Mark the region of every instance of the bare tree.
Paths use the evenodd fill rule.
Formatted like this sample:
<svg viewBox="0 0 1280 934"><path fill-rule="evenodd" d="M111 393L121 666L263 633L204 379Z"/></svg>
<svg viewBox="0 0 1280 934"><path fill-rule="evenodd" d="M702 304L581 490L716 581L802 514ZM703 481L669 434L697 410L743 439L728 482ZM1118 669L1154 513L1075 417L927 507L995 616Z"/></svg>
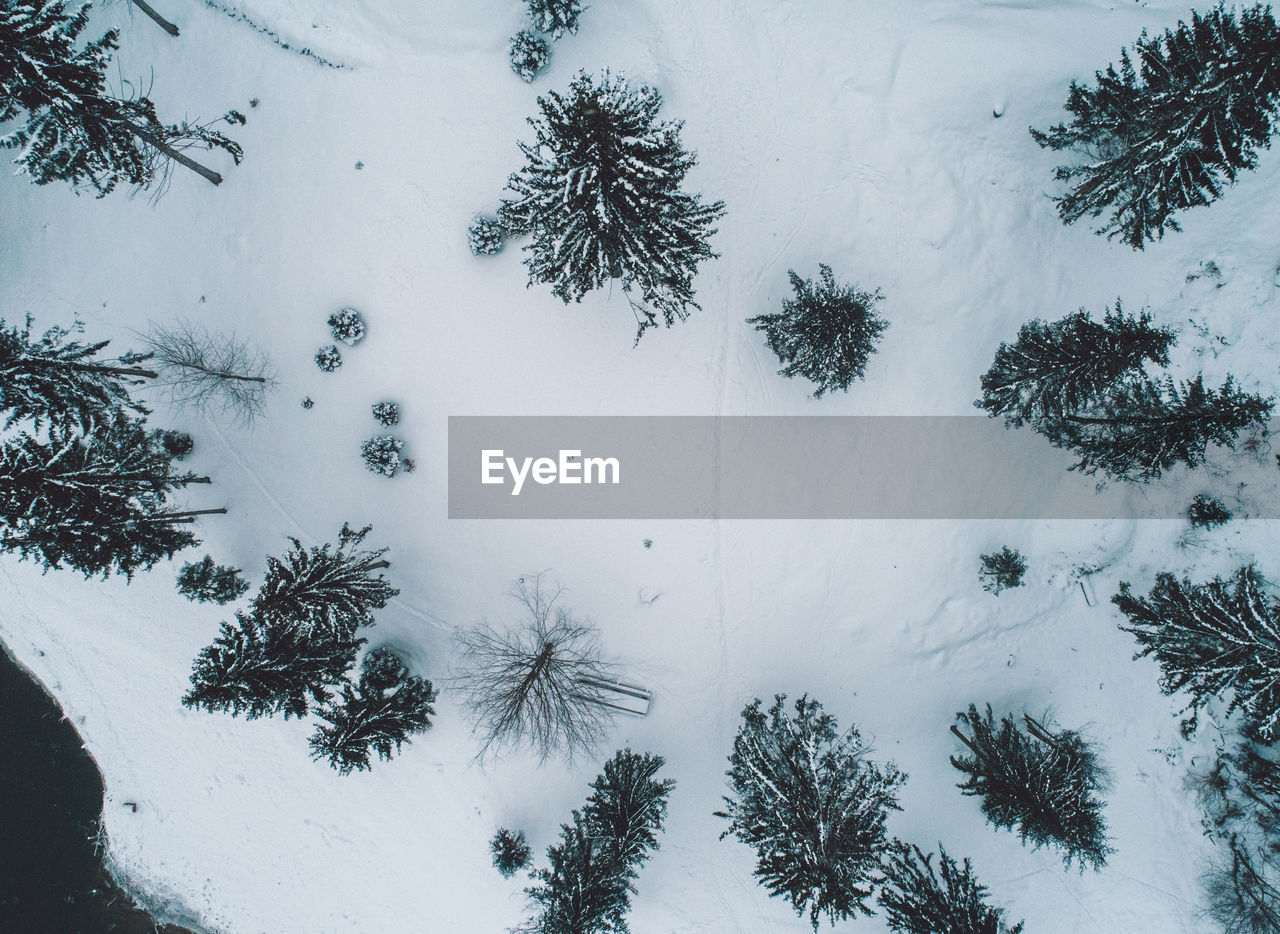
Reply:
<svg viewBox="0 0 1280 934"><path fill-rule="evenodd" d="M268 391L275 386L275 369L266 353L237 336L210 332L203 326L184 321L169 324L152 323L146 333L140 335L149 346L154 364L160 372L159 383L171 403L180 406L215 407L249 425L263 411Z"/></svg>
<svg viewBox="0 0 1280 934"><path fill-rule="evenodd" d="M559 752L569 759L595 750L614 720L604 692L616 674L613 666L602 660L597 628L588 620L576 619L569 610L556 606L563 589L545 592L541 575L520 579L512 595L525 609L521 621L505 632L486 624L456 635L462 650L454 680L483 740L479 756L495 748L528 746L544 761Z"/></svg>

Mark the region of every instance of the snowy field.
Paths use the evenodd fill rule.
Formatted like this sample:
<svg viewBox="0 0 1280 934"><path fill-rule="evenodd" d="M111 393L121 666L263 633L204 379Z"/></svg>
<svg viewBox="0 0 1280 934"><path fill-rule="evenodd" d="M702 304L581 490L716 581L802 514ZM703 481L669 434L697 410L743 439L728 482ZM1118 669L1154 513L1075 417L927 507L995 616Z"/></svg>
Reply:
<svg viewBox="0 0 1280 934"><path fill-rule="evenodd" d="M107 778L106 823L114 867L163 916L221 934L502 932L527 916L520 878L503 881L491 866L487 842L499 825L525 829L538 859L583 798L600 762L546 763L513 754L478 766L475 740L446 685L455 627L515 620L511 581L542 568L568 588L565 603L600 624L606 651L655 696L650 717L621 720L608 746L662 754L676 782L661 848L641 873L630 924L635 934L804 932L808 924L755 884L751 849L720 836L725 764L744 703L807 692L910 775L889 832L972 860L979 877L1029 934L1206 933L1198 878L1213 853L1183 777L1212 752L1212 728L1185 743L1152 661L1130 661L1135 645L1107 600L1123 579L1145 592L1157 570L1226 574L1255 557L1263 574L1280 575L1274 523L1240 520L1179 547L1184 522L472 522L446 519L448 415L968 414L995 347L1024 321L1122 301L1181 331L1173 365L1218 383L1229 369L1249 392L1277 393L1275 314L1280 256L1280 158L1271 152L1218 204L1183 215L1184 231L1139 253L1058 221L1051 198L1056 154L1040 151L1026 131L1060 121L1068 83L1110 63L1145 27L1164 28L1189 12L1182 2L921 0L902 4L839 0L596 0L532 86L511 74L505 48L524 17L518 0L419 3L408 0L245 0L239 10L344 69L295 54L197 0L165 0L183 35L172 40L120 0L97 11L95 25L123 24L120 77L148 81L161 114L213 117L234 106L249 118L234 134L247 155L218 189L183 171L155 204L121 191L101 200L11 177L0 188L0 314L34 314L37 330L83 318L89 336L123 350L148 321L186 318L257 340L279 365L281 386L252 430L187 411L154 417L195 437L192 468L215 479L186 501L231 512L200 521L203 549L254 579L289 536L330 542L344 521L373 524L370 545L390 547L390 580L403 591L367 635L443 686L434 727L391 762L345 778L307 757L309 722L235 719L182 708L191 661L230 610L188 603L172 587L178 561L124 584L0 561L0 636L62 702ZM539 94L606 67L658 88L699 160L689 184L727 207L697 284L701 313L632 347L635 324L623 295L600 292L566 308L544 288L527 289L518 250L474 258L464 235L473 213L494 211ZM949 724L970 702L1055 715L1094 739L1115 777L1106 812L1116 853L1102 872L1064 870L1056 850L1031 850L985 823L976 800L959 794ZM820 261L866 288L883 288L889 328L863 383L815 402L805 382L777 377L775 357L743 319L775 309L788 294L787 269L813 276ZM396 398L415 472L388 480L364 471L357 446L372 430L370 404ZM370 333L334 375L315 369L328 314L346 304L364 312ZM1028 586L993 597L976 582L977 554L1009 544L1029 557ZM1071 570L1098 564L1089 607ZM1211 259L1223 278L1186 280ZM880 917L840 925L884 932Z"/></svg>

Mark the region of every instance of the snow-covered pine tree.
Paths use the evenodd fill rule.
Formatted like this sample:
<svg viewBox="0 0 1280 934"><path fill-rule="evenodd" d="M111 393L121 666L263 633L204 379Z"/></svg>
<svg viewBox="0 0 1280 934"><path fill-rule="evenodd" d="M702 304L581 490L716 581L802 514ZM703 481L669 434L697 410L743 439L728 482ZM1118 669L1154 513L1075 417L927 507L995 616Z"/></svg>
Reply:
<svg viewBox="0 0 1280 934"><path fill-rule="evenodd" d="M1111 601L1128 617L1129 625L1121 627L1135 636L1141 648L1138 657L1152 655L1162 668L1161 688L1168 695L1185 690L1191 698L1186 708L1193 714L1184 726L1187 733L1195 729L1197 712L1211 699L1224 698L1228 711L1241 710L1250 731L1269 743L1280 739L1280 604L1263 590L1264 582L1252 566L1241 567L1230 579L1216 578L1201 585L1161 572L1147 597L1135 597L1125 582Z"/></svg>
<svg viewBox="0 0 1280 934"><path fill-rule="evenodd" d="M317 350L314 359L317 366L321 371L328 373L336 371L342 364L342 356L336 345L328 345Z"/></svg>
<svg viewBox="0 0 1280 934"><path fill-rule="evenodd" d="M837 284L830 266L819 264L819 281L801 279L793 269L788 272L796 298L783 301L782 311L747 319L757 330L765 333L768 345L784 365L779 374L787 377L802 376L815 384L814 398L820 398L828 391L838 389L846 392L854 380L863 378L868 361L888 324L874 309L883 296L880 290L868 292L851 285Z"/></svg>
<svg viewBox="0 0 1280 934"><path fill-rule="evenodd" d="M338 311L331 314L327 320L331 335L335 339L349 346L353 346L365 337L366 326L362 317L358 311L351 307L343 307Z"/></svg>
<svg viewBox="0 0 1280 934"><path fill-rule="evenodd" d="M997 595L1003 590L1022 586L1027 566L1024 557L1016 550L1003 546L1000 552L980 555L979 579L982 583L983 590Z"/></svg>
<svg viewBox="0 0 1280 934"><path fill-rule="evenodd" d="M1069 866L1073 860L1100 871L1110 853L1099 793L1107 786L1108 776L1090 746L1076 731L1053 732L1029 716L1024 716L1027 732L1019 730L1012 716L1005 715L997 727L989 704L984 717L974 705L956 717L969 733L953 724L950 731L966 746L970 754L950 757L952 765L968 777L959 786L966 795L982 797L982 812L995 827L1017 829L1020 839L1036 848L1050 844L1062 848L1064 865Z"/></svg>
<svg viewBox="0 0 1280 934"><path fill-rule="evenodd" d="M510 878L517 872L529 866L532 854L523 831L513 833L506 828L500 828L490 842L493 864L504 878Z"/></svg>
<svg viewBox="0 0 1280 934"><path fill-rule="evenodd" d="M215 122L244 123L244 116L233 110L210 124L163 124L152 102L143 94L127 100L113 95L107 87L107 70L119 41L114 29L80 47L79 37L87 24L89 3L68 11L68 0L22 0L0 6L0 123L18 120L17 126L0 139L0 147L17 151L16 165L38 185L62 179L77 187L88 186L103 196L121 182L143 187L166 178L174 162L218 185L222 176L191 159L184 151L195 148L224 150L238 165L243 154L239 145L213 128Z"/></svg>
<svg viewBox="0 0 1280 934"><path fill-rule="evenodd" d="M393 426L399 423L400 417L398 404L394 402L381 402L372 405L372 415L377 422L387 427Z"/></svg>
<svg viewBox="0 0 1280 934"><path fill-rule="evenodd" d="M1186 514L1190 524L1194 527L1209 529L1225 524L1231 520L1233 514L1219 499L1205 494L1196 494L1188 508Z"/></svg>
<svg viewBox="0 0 1280 934"><path fill-rule="evenodd" d="M67 338L83 329L79 321L71 328L52 327L36 340L31 333L32 320L28 317L23 327L7 326L0 318L0 407L7 425L30 418L37 427L46 422L73 423L84 429L100 414L122 409L138 414L146 414L148 409L131 399L129 389L156 377L158 372L139 366L150 358L148 354L128 353L114 359L100 356L109 341L86 344Z"/></svg>
<svg viewBox="0 0 1280 934"><path fill-rule="evenodd" d="M410 675L401 658L387 647L370 651L363 660L358 684L343 683L341 700L318 707L317 715L330 725L318 725L310 740L313 758L325 760L341 774L370 769L371 752L388 762L410 736L426 732L430 728L436 692L430 681Z"/></svg>
<svg viewBox="0 0 1280 934"><path fill-rule="evenodd" d="M521 934L627 934L626 916L630 907L629 877L620 871L615 848L608 839L598 834L580 812L574 811L572 824L562 825L560 842L547 848L548 868L535 870L532 875L536 883L525 891L537 909L537 915L520 929Z"/></svg>
<svg viewBox="0 0 1280 934"><path fill-rule="evenodd" d="M118 410L100 415L83 434L77 427L55 424L39 435L20 433L0 444L0 548L40 561L47 568L72 567L89 577L116 571L128 577L197 542L195 535L179 527L194 521L197 515L226 512L225 508L198 510L171 508L169 496L192 483L209 483L209 478L173 470L172 433L150 429Z"/></svg>
<svg viewBox="0 0 1280 934"><path fill-rule="evenodd" d="M404 441L389 435L380 435L369 438L361 444L361 455L367 470L383 476L393 477L400 471L402 459L399 452L404 446Z"/></svg>
<svg viewBox="0 0 1280 934"><path fill-rule="evenodd" d="M633 88L624 78L605 72L599 82L583 71L575 77L565 95L553 91L537 100L541 116L530 119L536 141L519 144L526 162L509 180L499 219L510 230L531 233L532 241L524 247L530 283L547 283L566 304L617 279L637 315L638 338L661 317L668 327L699 307L694 300L693 277L701 261L714 257L707 241L715 232L713 225L724 212L723 203L702 204L701 195L687 193L680 188L696 160L680 143L681 122L657 120L663 98L655 89L643 85ZM630 298L638 291L639 306Z"/></svg>
<svg viewBox="0 0 1280 934"><path fill-rule="evenodd" d="M200 562L183 564L177 576L177 590L189 599L201 603L210 602L222 605L237 599L248 591L250 585L240 575L239 569L216 564L210 555L205 555Z"/></svg>
<svg viewBox="0 0 1280 934"><path fill-rule="evenodd" d="M939 867L935 869L931 854L926 855L916 846L895 841L883 866L886 878L878 896L890 929L898 934L1020 934L1024 925L1020 922L1010 926L1005 923L1003 910L986 904L987 889L976 880L967 857L959 866L939 844Z"/></svg>
<svg viewBox="0 0 1280 934"><path fill-rule="evenodd" d="M348 638L361 627L373 624L372 610L382 608L400 592L381 575L372 573L390 565L382 556L389 549L363 550L359 548L372 526L354 530L344 523L335 549L330 543L306 549L297 538L290 538L293 547L281 558L268 557L265 580L252 602L252 614L262 619L280 619L298 626L302 631Z"/></svg>
<svg viewBox="0 0 1280 934"><path fill-rule="evenodd" d="M1082 309L1057 321L1032 320L1021 327L1014 343L1001 343L990 369L981 377L982 399L975 403L992 417L1002 416L1010 427L1080 412L1102 401L1124 380L1140 374L1146 361L1162 367L1169 365L1168 351L1176 342L1176 333L1170 329L1151 326L1151 317L1145 310L1136 316L1125 314L1119 299L1113 309L1108 309L1101 323L1093 321L1088 311Z"/></svg>
<svg viewBox="0 0 1280 934"><path fill-rule="evenodd" d="M469 249L474 256L499 254L504 247L507 234L507 230L498 219L476 215L468 226L467 235Z"/></svg>
<svg viewBox="0 0 1280 934"><path fill-rule="evenodd" d="M324 703L331 695L330 688L342 682L364 640L344 636L316 638L289 622L256 618L252 614L237 612L235 625L223 622L219 637L196 657L191 676L192 689L181 699L185 706L213 712L222 711L249 719L283 713L285 718L305 716L311 702Z"/></svg>
<svg viewBox="0 0 1280 934"><path fill-rule="evenodd" d="M1218 390L1207 389L1200 374L1189 382L1178 385L1167 377L1161 384L1147 379L1133 380L1117 388L1099 408L1044 420L1035 428L1055 446L1065 448L1081 458L1072 468L1089 475L1100 471L1115 479L1141 481L1159 478L1166 471L1180 464L1194 469L1204 462L1209 445L1219 445L1233 451L1240 433L1265 426L1274 406L1274 399L1240 391L1230 375Z"/></svg>
<svg viewBox="0 0 1280 934"><path fill-rule="evenodd" d="M577 32L579 18L584 9L581 0L527 0L529 13L535 28L539 31L550 35L557 40L566 33L573 34Z"/></svg>
<svg viewBox="0 0 1280 934"><path fill-rule="evenodd" d="M634 753L628 748L617 752L613 758L604 764L602 772L592 784L593 792L589 797L583 811L584 818L595 831L615 843L620 863L633 869L648 859L650 852L658 847L657 839L666 813L668 795L675 786L674 779L656 780L655 775L665 762L661 756Z"/></svg>
<svg viewBox="0 0 1280 934"><path fill-rule="evenodd" d="M544 38L529 30L521 30L512 37L509 46L509 58L512 70L526 82L531 82L548 64L550 57L550 46ZM478 251L473 244L472 253L487 252L497 252L497 250Z"/></svg>
<svg viewBox="0 0 1280 934"><path fill-rule="evenodd" d="M888 810L899 810L895 791L907 778L891 763L881 767L865 758L867 751L855 726L840 735L834 717L824 712L820 704L803 696L794 703L794 715L787 715L784 695L779 695L766 713L759 698L745 708L727 774L734 796L725 798L726 809L716 814L732 822L721 838L730 834L757 850L756 875L772 896L784 896L802 918L806 912L815 931L823 914L832 922L872 912L867 903L878 880L879 862L887 846L885 823Z"/></svg>
<svg viewBox="0 0 1280 934"><path fill-rule="evenodd" d="M1122 50L1120 64L1096 73L1093 88L1073 82L1065 105L1073 120L1045 131L1030 130L1038 145L1055 150L1072 150L1084 156L1081 164L1058 167L1055 177L1074 186L1056 202L1064 224L1110 212L1099 233L1119 237L1135 250L1180 228L1175 216L1182 210L1216 201L1241 171L1256 168L1258 149L1269 147L1280 97L1280 32L1267 5L1260 4L1238 11L1219 5L1153 37L1144 32L1134 45L1133 56Z"/></svg>

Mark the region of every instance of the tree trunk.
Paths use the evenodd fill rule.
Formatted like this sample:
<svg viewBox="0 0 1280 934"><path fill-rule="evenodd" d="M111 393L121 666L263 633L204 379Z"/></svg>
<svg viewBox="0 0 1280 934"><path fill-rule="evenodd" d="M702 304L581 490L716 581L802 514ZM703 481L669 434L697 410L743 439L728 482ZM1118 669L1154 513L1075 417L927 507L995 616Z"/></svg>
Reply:
<svg viewBox="0 0 1280 934"><path fill-rule="evenodd" d="M146 15L169 34L173 37L179 37L179 30L177 26L163 18L161 15L144 0L131 0L135 5Z"/></svg>
<svg viewBox="0 0 1280 934"><path fill-rule="evenodd" d="M389 568L390 566L390 562L384 559L368 565L366 566L366 570L371 570Z"/></svg>
<svg viewBox="0 0 1280 934"><path fill-rule="evenodd" d="M154 514L147 517L150 520L175 520L190 521L191 518L202 515L217 514L226 514L228 511L226 507L198 510L191 510L179 512Z"/></svg>
<svg viewBox="0 0 1280 934"><path fill-rule="evenodd" d="M131 125L132 130L138 137L154 147L166 156L181 165L197 173L213 184L218 186L222 181L222 176L217 172L207 168L184 154L173 148L149 130L135 125Z"/></svg>

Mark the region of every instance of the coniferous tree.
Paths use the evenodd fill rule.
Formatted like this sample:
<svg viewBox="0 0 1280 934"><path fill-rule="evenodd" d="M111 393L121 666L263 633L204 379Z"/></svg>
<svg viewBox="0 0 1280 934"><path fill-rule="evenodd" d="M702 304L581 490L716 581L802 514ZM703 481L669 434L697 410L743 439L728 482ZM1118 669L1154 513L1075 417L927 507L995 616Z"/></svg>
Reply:
<svg viewBox="0 0 1280 934"><path fill-rule="evenodd" d="M1075 860L1098 871L1111 851L1106 842L1106 827L1101 813L1103 805L1098 795L1107 785L1107 774L1084 739L1075 731L1052 732L1031 717L1024 716L1028 732L1020 731L1011 716L1004 716L997 727L989 704L984 717L972 704L967 713L956 714L968 733L953 724L950 731L966 746L970 754L950 757L953 766L968 776L959 786L965 794L982 797L982 813L998 828L1017 829L1020 839L1036 848L1050 844L1062 848L1065 866Z"/></svg>
<svg viewBox="0 0 1280 934"><path fill-rule="evenodd" d="M1180 464L1193 468L1203 464L1210 444L1233 450L1242 431L1264 426L1275 404L1272 399L1239 391L1230 375L1218 390L1207 389L1200 375L1178 386L1169 378L1160 383L1139 379L1120 386L1097 410L1044 420L1037 428L1053 445L1070 450L1081 459L1072 467L1090 475L1100 470L1112 478L1142 481L1159 478L1166 471Z"/></svg>
<svg viewBox="0 0 1280 934"><path fill-rule="evenodd" d="M527 0L530 16L536 29L541 32L549 34L555 39L561 38L566 32L572 34L577 32L579 18L584 9L580 0Z"/></svg>
<svg viewBox="0 0 1280 934"><path fill-rule="evenodd" d="M725 798L726 810L716 814L732 822L722 836L732 835L757 850L756 874L771 895L785 897L801 917L807 912L815 931L824 913L831 922L872 912L866 903L878 878L879 861L888 843L884 827L888 810L897 810L896 789L907 779L891 762L882 768L864 758L867 751L855 726L840 735L834 717L823 712L820 704L803 696L794 703L794 717L784 711L785 695L779 695L766 713L759 698L745 709L727 773L734 796Z"/></svg>
<svg viewBox="0 0 1280 934"><path fill-rule="evenodd" d="M1231 511L1217 498L1203 494L1196 494L1188 508L1186 513L1190 523L1194 527L1209 529L1222 525L1230 521L1232 517Z"/></svg>
<svg viewBox="0 0 1280 934"><path fill-rule="evenodd" d="M999 552L980 555L980 565L979 576L984 590L998 595L1002 590L1022 586L1027 566L1025 559L1019 552L1004 545Z"/></svg>
<svg viewBox="0 0 1280 934"><path fill-rule="evenodd" d="M370 769L370 755L376 752L380 759L388 762L410 736L425 732L430 728L436 691L430 681L410 675L402 660L391 649L381 648L368 653L362 663L357 685L343 683L340 702L323 704L316 714L330 725L319 725L310 741L313 758L324 759L341 774Z"/></svg>
<svg viewBox="0 0 1280 934"><path fill-rule="evenodd" d="M682 191L683 180L697 160L680 143L681 122L657 120L663 98L650 86L633 87L624 79L607 73L598 81L580 71L566 94L551 92L537 100L541 115L530 119L536 141L520 144L526 164L510 177L500 213L501 223L510 230L530 233L533 241L524 247L530 283L547 283L566 304L616 279L625 294L639 293L641 305L631 302L639 325L637 340L661 318L668 327L699 307L694 300L693 277L701 261L715 256L707 243L723 210L723 203L703 204L700 195Z"/></svg>
<svg viewBox="0 0 1280 934"><path fill-rule="evenodd" d="M237 611L235 624L222 623L219 637L196 658L191 675L192 689L181 699L184 705L213 712L223 711L250 719L282 713L286 718L306 715L310 702L323 703L331 696L330 688L342 681L365 640L342 636L317 639L288 621L261 618Z"/></svg>
<svg viewBox="0 0 1280 934"><path fill-rule="evenodd" d="M1095 322L1084 309L1052 323L1037 319L1023 325L1015 342L1000 344L991 367L981 380L983 397L975 404L993 417L1002 416L1011 427L1083 411L1103 400L1123 381L1141 373L1145 363L1168 366L1168 351L1177 341L1173 330L1151 326L1151 317L1145 310L1137 316L1125 315L1119 299L1113 309L1107 309L1102 323Z"/></svg>
<svg viewBox="0 0 1280 934"><path fill-rule="evenodd" d="M0 318L0 411L4 411L7 425L30 418L38 429L45 421L86 427L99 415L121 409L144 415L148 409L130 398L129 389L157 376L156 372L138 365L150 359L148 354L128 353L116 358L99 357L109 341L85 344L67 338L83 328L78 322L71 328L51 328L38 339L32 338L30 316L23 327L6 326Z"/></svg>
<svg viewBox="0 0 1280 934"><path fill-rule="evenodd" d="M306 549L297 538L290 538L293 546L282 558L268 557L265 580L252 602L253 615L287 620L306 630L338 636L349 636L362 626L373 625L372 610L385 607L388 601L400 593L380 574L371 573L390 565L381 557L388 549L363 550L358 547L370 531L371 525L355 531L345 524L340 532L336 550L330 543Z"/></svg>
<svg viewBox="0 0 1280 934"><path fill-rule="evenodd" d="M504 878L510 878L517 872L528 867L532 854L523 831L519 831L514 834L505 828L500 828L490 842L494 866Z"/></svg>
<svg viewBox="0 0 1280 934"><path fill-rule="evenodd" d="M49 569L68 565L89 577L115 570L127 577L197 542L194 534L178 527L194 520L195 515L226 510L183 510L170 508L169 495L192 483L209 483L209 478L173 470L176 433L149 429L119 410L99 417L86 431L55 424L43 435L17 434L0 447L0 547L40 561Z"/></svg>
<svg viewBox="0 0 1280 934"><path fill-rule="evenodd" d="M627 934L626 916L630 906L629 879L619 868L616 853L609 840L595 831L579 812L574 811L572 824L562 825L560 842L547 848L548 867L533 872L535 883L525 891L537 909L537 915L519 930L524 934Z"/></svg>
<svg viewBox="0 0 1280 934"><path fill-rule="evenodd" d="M633 868L645 861L651 851L658 848L657 840L666 813L667 799L676 782L670 779L656 780L655 775L665 762L661 756L634 753L628 748L615 753L614 758L604 764L602 772L592 784L593 790L583 811L584 818L597 833L614 842L620 863Z"/></svg>
<svg viewBox="0 0 1280 934"><path fill-rule="evenodd" d="M976 880L967 857L959 866L939 844L939 867L935 869L931 854L926 855L917 847L896 840L883 867L886 879L879 893L879 901L886 912L888 926L897 934L1020 934L1024 924L1005 925L1003 910L991 907L986 901L987 889Z"/></svg>
<svg viewBox="0 0 1280 934"><path fill-rule="evenodd" d="M1280 738L1280 605L1263 591L1263 582L1252 565L1240 568L1230 579L1215 578L1199 586L1168 573L1157 574L1155 585L1146 597L1135 597L1124 582L1112 601L1128 618L1130 626L1121 627L1135 636L1141 646L1139 657L1152 655L1162 668L1161 689L1168 695L1184 690L1190 695L1187 733L1195 728L1195 714L1211 699L1223 697L1228 712L1240 709L1250 730L1270 743Z"/></svg>
<svg viewBox="0 0 1280 934"><path fill-rule="evenodd" d="M803 280L791 269L789 275L796 298L784 301L782 311L747 319L757 330L765 333L769 347L784 365L779 374L788 377L801 376L815 383L814 398L821 398L825 392L835 389L846 391L855 379L863 378L867 364L888 323L876 313L875 306L884 297L880 291L868 292L849 285L838 285L829 266L819 263L819 281Z"/></svg>
<svg viewBox="0 0 1280 934"><path fill-rule="evenodd" d="M207 555L199 562L185 563L179 571L177 578L177 590L189 599L201 603L210 602L222 605L233 601L248 591L250 585L240 575L239 569L216 564L211 556Z"/></svg>
<svg viewBox="0 0 1280 934"><path fill-rule="evenodd" d="M1124 49L1118 65L1096 73L1093 88L1073 82L1065 105L1073 120L1044 132L1031 129L1037 144L1055 150L1071 149L1085 157L1082 164L1058 167L1056 177L1074 187L1057 201L1064 224L1110 212L1099 233L1119 237L1135 250L1178 229L1177 212L1216 201L1243 170L1256 168L1258 150L1269 146L1280 96L1280 34L1269 7L1261 4L1237 12L1220 5L1152 38L1144 31L1131 53Z"/></svg>
<svg viewBox="0 0 1280 934"><path fill-rule="evenodd" d="M238 163L242 154L240 146L207 124L163 124L152 102L143 94L127 100L113 95L107 87L107 69L119 39L115 29L81 47L78 39L88 22L88 3L69 13L67 0L24 0L0 8L0 122L19 120L17 127L0 138L0 147L17 151L16 165L38 185L62 179L77 187L88 186L103 196L121 182L143 187L166 177L170 165L175 162L198 173L216 185L222 177L183 153L191 147L224 150ZM243 115L232 110L221 119L230 123L244 123Z"/></svg>

